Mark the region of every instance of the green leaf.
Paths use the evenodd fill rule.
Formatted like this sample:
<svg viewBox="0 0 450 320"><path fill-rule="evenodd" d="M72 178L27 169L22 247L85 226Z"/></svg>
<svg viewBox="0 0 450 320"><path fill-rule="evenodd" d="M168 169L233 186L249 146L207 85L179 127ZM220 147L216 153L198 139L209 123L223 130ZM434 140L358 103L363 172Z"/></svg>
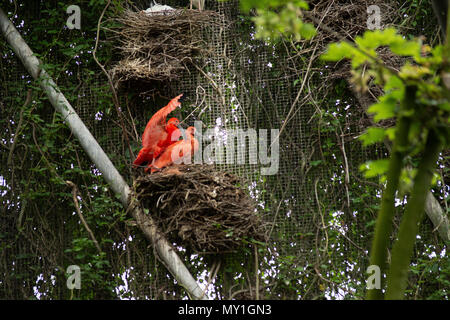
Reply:
<svg viewBox="0 0 450 320"><path fill-rule="evenodd" d="M311 39L316 33L316 28L311 24L307 23L303 23L301 26L300 31L302 37L306 39Z"/></svg>
<svg viewBox="0 0 450 320"><path fill-rule="evenodd" d="M392 127L387 129L386 128L385 133L389 140L394 141L395 137L396 129L395 127Z"/></svg>
<svg viewBox="0 0 450 320"><path fill-rule="evenodd" d="M438 107L443 110L449 112L450 112L450 102L445 102L437 105L439 106Z"/></svg>
<svg viewBox="0 0 450 320"><path fill-rule="evenodd" d="M314 160L316 161L311 161L311 166L317 166L324 161L322 160Z"/></svg>
<svg viewBox="0 0 450 320"><path fill-rule="evenodd" d="M386 95L381 97L379 102L372 105L368 108L368 112L370 113L374 113L375 114L374 119L376 122L394 117L395 115L396 103L398 102L393 97L389 95Z"/></svg>
<svg viewBox="0 0 450 320"><path fill-rule="evenodd" d="M380 37L374 37L376 36L378 31L366 31L362 37L358 35L355 39L355 42L360 49L367 50L372 50L376 48L382 44Z"/></svg>
<svg viewBox="0 0 450 320"><path fill-rule="evenodd" d="M389 159L380 159L378 160L368 161L360 166L359 168L364 174L366 178L370 178L385 174L387 172L389 165Z"/></svg>
<svg viewBox="0 0 450 320"><path fill-rule="evenodd" d="M372 127L368 129L367 130L364 134L359 137L359 139L363 141L363 146L367 146L375 143L380 142L384 139L386 134L386 130L383 128L376 127Z"/></svg>
<svg viewBox="0 0 450 320"><path fill-rule="evenodd" d="M390 45L390 48L393 53L403 56L411 56L415 58L420 58L420 55L421 47L420 43L413 41L407 41L403 39L396 41Z"/></svg>
<svg viewBox="0 0 450 320"><path fill-rule="evenodd" d="M321 57L322 60L329 61L338 61L344 58L352 58L354 54L355 49L353 46L346 42L341 42L337 43L333 43L329 45L327 51Z"/></svg>
<svg viewBox="0 0 450 320"><path fill-rule="evenodd" d="M404 84L401 79L397 76L395 75L391 75L387 80L384 87L385 92L398 89L403 89L404 88ZM397 90L399 91L401 90Z"/></svg>
<svg viewBox="0 0 450 320"><path fill-rule="evenodd" d="M373 57L377 56L376 55L375 51L363 52L359 52L361 51L354 50L351 65L352 63L352 68L355 69L362 65L370 60L369 56Z"/></svg>

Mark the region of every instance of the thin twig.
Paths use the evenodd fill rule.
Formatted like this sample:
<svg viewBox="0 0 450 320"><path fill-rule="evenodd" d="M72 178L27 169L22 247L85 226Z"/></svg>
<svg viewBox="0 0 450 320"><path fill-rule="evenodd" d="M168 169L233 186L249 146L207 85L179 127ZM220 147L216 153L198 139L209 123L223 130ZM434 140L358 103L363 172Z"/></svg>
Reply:
<svg viewBox="0 0 450 320"><path fill-rule="evenodd" d="M203 291L202 297L205 295L208 288L216 277L221 265L221 261L219 259L219 261L214 263L210 271L209 278L208 276L208 281Z"/></svg>
<svg viewBox="0 0 450 320"><path fill-rule="evenodd" d="M297 103L303 91L305 85L308 78L308 75L310 71L313 60L316 58L315 55L316 50L319 44L319 42L317 42L308 64L305 75L300 88L295 99L294 100L286 117L282 126L281 127L279 132L277 136L274 140L271 145L277 141L281 135L281 134L285 128L288 122L292 119L291 114L294 110L295 106Z"/></svg>
<svg viewBox="0 0 450 320"><path fill-rule="evenodd" d="M7 160L7 165L11 167L13 154L16 145L21 128L22 128L23 116L24 109L31 103L32 95L32 90L28 88L26 99L22 107L20 112L19 119L12 143L10 149L9 154Z"/></svg>
<svg viewBox="0 0 450 320"><path fill-rule="evenodd" d="M118 115L125 140L128 146L128 150L130 155L130 160L135 157L132 151L130 143L127 132L126 132L122 114L118 97L111 77L104 67L99 61L96 56L100 34L101 21L103 17L111 2L111 0L108 1L103 10L98 20L96 37L95 46L93 52L92 51L93 58L98 65L106 76L110 87L112 92L113 102L116 108L116 111Z"/></svg>
<svg viewBox="0 0 450 320"><path fill-rule="evenodd" d="M258 245L254 244L255 258L255 288L256 300L259 300L259 276L258 272L259 270L258 253L257 246Z"/></svg>
<svg viewBox="0 0 450 320"><path fill-rule="evenodd" d="M314 185L314 191L319 213L321 218L322 227L325 233L326 242L324 252L327 252L328 248L328 243L329 239L328 238L328 234L326 230L326 227L322 211L321 205L319 199L317 190L317 186L319 181L319 178L316 178Z"/></svg>
<svg viewBox="0 0 450 320"><path fill-rule="evenodd" d="M75 207L76 210L79 216L81 222L85 228L94 244L100 255L102 251L97 240L96 239L92 231L85 220L84 217L81 212L79 205L78 198L77 199L78 190L77 186L72 182L68 180L66 181L65 181L68 186L72 187L72 192L73 200Z"/></svg>

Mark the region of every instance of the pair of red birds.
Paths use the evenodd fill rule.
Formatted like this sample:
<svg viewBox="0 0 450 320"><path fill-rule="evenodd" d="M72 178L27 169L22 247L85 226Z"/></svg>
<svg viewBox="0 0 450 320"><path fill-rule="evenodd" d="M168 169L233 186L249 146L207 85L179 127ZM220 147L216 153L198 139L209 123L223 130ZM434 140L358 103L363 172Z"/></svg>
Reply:
<svg viewBox="0 0 450 320"><path fill-rule="evenodd" d="M184 95L182 94L174 98L164 107L154 114L147 124L142 137L142 147L138 155L133 164L138 166L144 163L149 163L145 171L151 170L152 173L175 163L179 163L186 157L190 157L199 149L198 141L194 138L195 128L191 126L186 129L186 136L184 140L179 140L182 134L179 128L180 122L177 118L170 118L166 124L166 119L169 114L182 104L178 100Z"/></svg>

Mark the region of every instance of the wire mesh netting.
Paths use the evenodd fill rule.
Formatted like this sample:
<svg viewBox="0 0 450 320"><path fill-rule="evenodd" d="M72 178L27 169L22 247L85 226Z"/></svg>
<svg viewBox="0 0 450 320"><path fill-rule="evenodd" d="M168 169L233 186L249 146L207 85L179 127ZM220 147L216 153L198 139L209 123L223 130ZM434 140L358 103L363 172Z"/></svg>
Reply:
<svg viewBox="0 0 450 320"><path fill-rule="evenodd" d="M279 163L275 175L262 175L261 169L272 164L249 163L251 158L259 159L259 147L246 140L245 163L216 163L216 168L242 176L248 184L244 187L255 200L260 214L268 224L266 232L270 241L258 251L260 297L280 299L361 297L368 260L368 249L381 188L376 182L364 180L357 167L365 161L387 155L383 146L365 150L355 139L367 125L368 118L351 91L346 86L339 92L335 90L336 84L326 76L334 70L317 62L317 58L325 47L314 42L303 41L296 44L285 40L275 45L254 39L254 28L240 16L238 1L207 1L206 9L218 12L218 24L206 29L203 36L214 49L213 54L187 66L180 79L166 83L150 83L138 86L133 83L122 83L118 92L128 135L135 136L134 149L139 147L138 139L150 116L170 98L183 92L187 98L175 113L191 126L198 119L204 123L203 131L210 129L220 138L226 151L227 132L234 129L253 130L259 135L262 129L266 129L270 142L271 129L277 129L279 134ZM75 141L60 141L61 145L70 144L70 152L75 151L77 161L50 169L51 158L47 153L45 136L38 136L40 122L23 128L24 142L15 148L22 155L13 167L8 161L10 148L1 151L0 189L3 199L0 214L0 298L65 298L68 294L64 272L67 266L82 261L81 252L70 251L74 244L72 240L84 232L76 231L79 221L66 186L55 184L50 177L74 169L73 181L79 186L83 208L99 208L103 204L94 199L102 193L111 196L100 174ZM111 281L111 287L97 288L92 278L92 298L107 298L110 291L123 298L177 299L185 296L136 227L113 216L108 226L95 226L94 231L111 236L112 242L103 247L110 264L98 276ZM118 116L113 107L106 77L100 73L84 81L87 76L83 67L61 75L58 84L84 122L130 184L137 173L125 166L131 162ZM255 298L255 254L251 245L244 246L244 250L232 254L208 255L186 252L181 242L176 247L192 273L206 284L211 266L220 265L220 270L208 293L217 298ZM18 108L25 99L25 87L33 82L11 50L5 46L0 65L2 77L0 97L2 113L12 121L2 130L1 145L10 145L22 116ZM48 101L34 92L32 105L43 100L34 110L47 122L54 125L57 117ZM432 231L432 225L426 220L421 228L422 243L432 243L439 248L442 244ZM15 24L39 18L42 14L37 6L35 10L18 8ZM40 166L48 170L49 181L42 181L42 186L26 184ZM72 82L75 77L80 84L70 92L64 92L65 82ZM187 7L188 1L170 0L163 3L175 7ZM88 179L73 168L89 169L94 175ZM97 268L93 261L83 263L82 268ZM136 3L138 9L145 9L146 2ZM26 24L18 30L26 35ZM66 140L74 140L67 129ZM37 147L29 151L26 143ZM116 212L123 211L117 203ZM339 125L332 125L339 117Z"/></svg>

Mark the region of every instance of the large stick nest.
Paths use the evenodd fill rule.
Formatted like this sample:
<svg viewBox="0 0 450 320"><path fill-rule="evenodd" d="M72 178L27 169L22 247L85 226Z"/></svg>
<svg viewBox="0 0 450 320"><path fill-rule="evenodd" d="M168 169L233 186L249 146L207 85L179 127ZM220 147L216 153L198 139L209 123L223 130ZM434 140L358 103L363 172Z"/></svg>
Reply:
<svg viewBox="0 0 450 320"><path fill-rule="evenodd" d="M313 0L309 2L312 7L312 11L305 11L305 21L312 23L316 25L320 25L318 33L310 41L321 45L320 51L324 52L329 43L345 40L353 41L358 36L362 36L368 29L369 14L367 12L368 5L376 5L380 10L380 27L385 28L391 26L396 19L397 10L395 4L381 0L374 0L369 3L365 0L341 1ZM390 67L397 68L403 64L405 59L399 57L393 54L386 48L379 48L378 53L383 62ZM335 68L327 77L327 81L344 78L350 78L350 63L346 60L337 64L342 68Z"/></svg>
<svg viewBox="0 0 450 320"><path fill-rule="evenodd" d="M307 40L310 44L311 48L318 46L320 54L325 52L328 44L344 40L354 41L357 36L362 36L368 29L368 22L372 21L367 10L369 5L376 5L380 10L380 27L384 29L390 26L394 25L401 30L401 26L397 25L395 21L403 21L404 17L400 14L396 3L382 0L374 0L369 2L365 0L339 1L319 0L312 0L308 2L312 10L308 11L304 11L304 20L319 27L319 31L311 40ZM377 97L381 96L383 93L382 87L374 83L373 79L369 80L368 87L360 88L352 75L350 61L346 59L335 63L329 63L329 72L325 72L321 77L321 81L326 84L328 88L334 88L328 84L344 79L349 83L349 88L364 111L372 104L377 101ZM395 55L386 47L377 48L378 57L382 60L385 65L398 71L408 58ZM373 125L373 121L366 118L362 118L358 125L363 131L369 125ZM392 126L392 119L381 121L381 126L388 127Z"/></svg>
<svg viewBox="0 0 450 320"><path fill-rule="evenodd" d="M161 231L165 234L167 238L191 251L199 253L223 253L235 251L247 241L255 240L265 242L265 233L264 223L255 210L255 201L244 191L241 178L229 173L216 171L212 165L183 165L175 167L181 174L170 173L171 168L159 172L138 177L134 182L134 191L137 198L140 202L149 212Z"/></svg>
<svg viewBox="0 0 450 320"><path fill-rule="evenodd" d="M123 14L115 19L120 26L114 30L113 40L118 44L117 48L121 53L122 58L110 71L116 84L130 79L137 80L155 80L160 81L176 79L182 75L182 71L186 69L186 66L196 61L196 59L210 55L212 49L204 39L203 34L207 27L218 26L218 13L211 11L203 11L184 9L168 11L162 13L149 15L142 11L125 10Z"/></svg>

